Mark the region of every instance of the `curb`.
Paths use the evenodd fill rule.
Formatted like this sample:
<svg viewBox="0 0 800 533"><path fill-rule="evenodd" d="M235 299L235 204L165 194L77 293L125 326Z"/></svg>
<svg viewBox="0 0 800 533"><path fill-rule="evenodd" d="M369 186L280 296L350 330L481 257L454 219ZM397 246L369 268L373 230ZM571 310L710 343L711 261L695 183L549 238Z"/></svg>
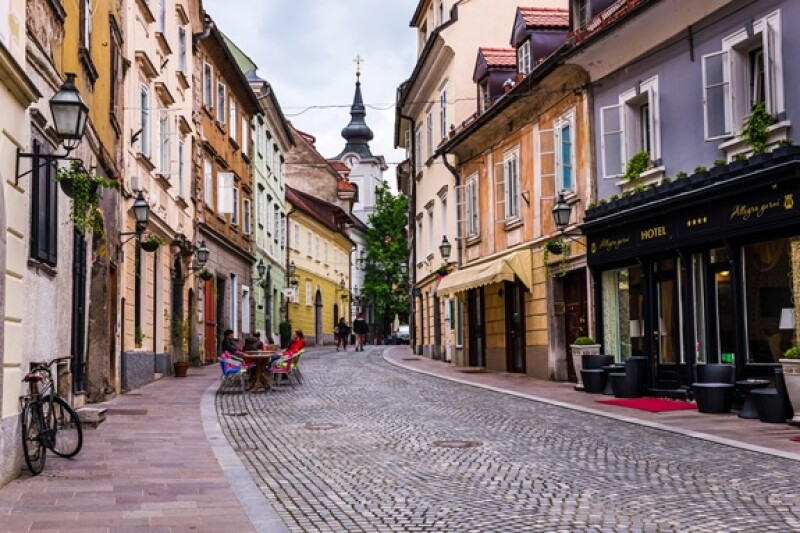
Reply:
<svg viewBox="0 0 800 533"><path fill-rule="evenodd" d="M570 410L612 419L627 423L664 431L748 451L800 462L800 453L785 452L761 446L744 443L738 441L701 432L679 428L658 423L567 403L538 396L508 390L488 385L473 382L459 378L446 376L400 363L389 358L387 353L391 348L383 350L382 358L390 364L399 368L448 381L525 399Z"/></svg>
<svg viewBox="0 0 800 533"><path fill-rule="evenodd" d="M219 380L215 380L204 392L201 401L201 417L206 438L229 484L256 531L266 533L288 533L288 529L258 487L222 432L216 413L215 398Z"/></svg>

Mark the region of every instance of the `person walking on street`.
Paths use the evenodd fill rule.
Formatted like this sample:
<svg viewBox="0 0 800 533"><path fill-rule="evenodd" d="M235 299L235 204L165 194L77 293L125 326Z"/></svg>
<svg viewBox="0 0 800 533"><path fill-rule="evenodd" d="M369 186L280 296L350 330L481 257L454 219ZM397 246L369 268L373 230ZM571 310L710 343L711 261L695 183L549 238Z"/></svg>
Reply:
<svg viewBox="0 0 800 533"><path fill-rule="evenodd" d="M359 313L356 319L353 323L353 330L355 334L355 351L363 351L363 347L365 343L366 337L368 330L368 326L366 321L363 313Z"/></svg>
<svg viewBox="0 0 800 533"><path fill-rule="evenodd" d="M348 338L350 334L350 328L347 324L344 317L341 317L336 327L337 341L337 353L339 350L340 345L344 351L347 351L347 344Z"/></svg>

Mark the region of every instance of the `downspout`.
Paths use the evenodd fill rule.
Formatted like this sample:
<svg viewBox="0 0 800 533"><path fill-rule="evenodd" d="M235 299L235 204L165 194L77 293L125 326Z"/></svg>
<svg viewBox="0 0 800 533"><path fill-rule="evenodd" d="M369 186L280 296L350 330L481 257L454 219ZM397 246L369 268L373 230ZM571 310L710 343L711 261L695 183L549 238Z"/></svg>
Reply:
<svg viewBox="0 0 800 533"><path fill-rule="evenodd" d="M416 165L417 158L416 149L416 120L410 116L399 114L400 119L404 119L410 122L411 132L411 146L410 177L409 181L410 191L409 206L408 210L409 234L411 238L412 248L411 253L412 263L409 267L410 281L409 285L411 293L409 300L412 304L409 308L409 313L410 345L415 347L416 353L417 339L417 334L415 325L416 311L416 301L414 297L414 291L417 281L417 273L416 269L417 261L416 225L414 216L416 207L416 176L417 172ZM417 355L421 355L421 346Z"/></svg>
<svg viewBox="0 0 800 533"><path fill-rule="evenodd" d="M291 287L290 260L290 238L291 232L290 217L296 210L293 204L292 207L286 214L286 241L285 245L286 255L285 262L286 282L285 287ZM287 298L286 303L286 312L285 319L287 323L290 323L290 302ZM281 339L281 344L283 344L283 339ZM279 332L280 334L280 327Z"/></svg>
<svg viewBox="0 0 800 533"><path fill-rule="evenodd" d="M453 176L455 181L455 189L457 190L461 183L460 175L458 171L447 159L447 151L442 151L440 155L444 165ZM445 332L445 351L447 356L453 357L451 352L450 343L450 333L449 329L453 329L453 322L456 318L450 315L450 322L448 331ZM458 222L457 220L456 227L457 233L454 240L455 240L457 245L456 268L460 269L462 262L462 248L458 233ZM456 195L456 218L458 219L458 203L457 192ZM449 304L446 313L450 312Z"/></svg>

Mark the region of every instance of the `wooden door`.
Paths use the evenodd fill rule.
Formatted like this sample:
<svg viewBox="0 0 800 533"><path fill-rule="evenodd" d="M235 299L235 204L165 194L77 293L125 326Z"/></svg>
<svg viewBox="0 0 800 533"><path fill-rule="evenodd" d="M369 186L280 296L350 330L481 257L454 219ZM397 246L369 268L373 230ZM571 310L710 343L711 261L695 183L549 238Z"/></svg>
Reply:
<svg viewBox="0 0 800 533"><path fill-rule="evenodd" d="M568 379L577 383L577 377L573 363L570 345L579 337L588 335L588 311L586 277L584 269L567 273L564 277L565 330L565 339Z"/></svg>
<svg viewBox="0 0 800 533"><path fill-rule="evenodd" d="M505 302L505 315L507 371L517 373L526 373L526 338L525 315L525 287L516 279L514 283L504 282Z"/></svg>
<svg viewBox="0 0 800 533"><path fill-rule="evenodd" d="M206 362L215 362L217 355L217 310L216 293L213 284L213 280L205 281L204 288L204 358Z"/></svg>
<svg viewBox="0 0 800 533"><path fill-rule="evenodd" d="M484 327L485 323L483 298L484 296L483 287L468 291L468 319L469 365L476 367L486 367L485 348L485 334Z"/></svg>

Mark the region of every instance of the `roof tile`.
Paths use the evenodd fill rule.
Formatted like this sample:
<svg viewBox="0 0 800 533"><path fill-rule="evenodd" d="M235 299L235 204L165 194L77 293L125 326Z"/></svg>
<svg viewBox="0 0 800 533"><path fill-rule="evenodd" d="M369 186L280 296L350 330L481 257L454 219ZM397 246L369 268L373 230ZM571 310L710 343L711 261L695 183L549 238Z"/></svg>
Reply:
<svg viewBox="0 0 800 533"><path fill-rule="evenodd" d="M516 51L512 48L501 48L481 47L480 52L486 62L488 67L516 67Z"/></svg>
<svg viewBox="0 0 800 533"><path fill-rule="evenodd" d="M569 10L558 8L540 8L520 7L519 11L528 27L549 28L547 27L569 28Z"/></svg>

